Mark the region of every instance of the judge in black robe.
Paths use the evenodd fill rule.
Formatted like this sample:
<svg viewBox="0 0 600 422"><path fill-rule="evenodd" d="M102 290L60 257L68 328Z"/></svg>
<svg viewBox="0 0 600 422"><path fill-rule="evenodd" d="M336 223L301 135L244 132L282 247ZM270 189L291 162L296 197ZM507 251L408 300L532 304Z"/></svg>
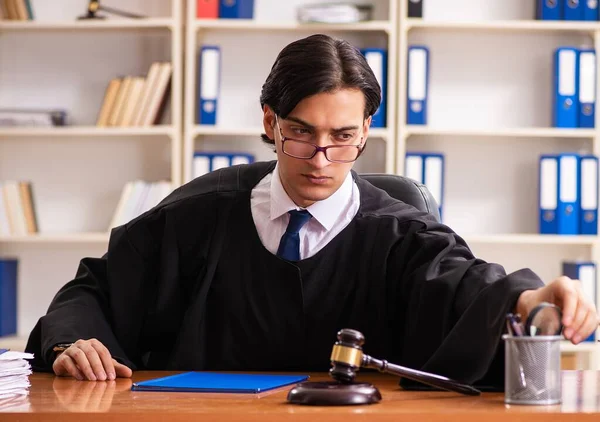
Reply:
<svg viewBox="0 0 600 422"><path fill-rule="evenodd" d="M501 387L503 371L502 340L506 313L513 311L520 293L544 285L532 271L523 270L507 275L502 267L475 258L463 240L446 226L436 222L433 217L389 196L352 172L360 193L360 209L350 224L323 249L310 258L295 262L284 261L263 248L252 219L250 201L251 190L276 164L263 162L220 170L197 179L175 191L156 208L129 223L113 230L106 256L82 259L76 278L61 289L32 332L26 349L36 355L35 367L48 370L52 367L54 344L92 338L100 340L116 359L134 369L275 371L327 371L329 355L339 329L347 327L361 331L366 337L365 352L396 363L472 383L478 382Z"/></svg>
<svg viewBox="0 0 600 422"><path fill-rule="evenodd" d="M356 328L366 336L365 352L399 364L449 377L465 382L501 386L503 371L502 339L505 315L517 308L529 311L533 302L549 297L570 298L571 311L582 317L573 328L586 327L579 333L589 335L597 324L594 306L579 306L575 289L565 280L556 285L563 290L546 290L541 280L528 269L506 275L502 267L475 258L463 240L446 225L377 189L352 172L361 199L353 219L318 252L299 261L282 260L263 246L251 214L251 190L276 167L273 161L218 170L178 188L159 205L123 226L113 229L105 257L82 259L76 277L59 291L31 333L26 350L35 354L34 368L64 373L79 375L74 362L89 369L88 352L102 367L89 339L98 339L110 370L111 356L133 369L260 371L323 371L329 368L329 356L339 328ZM262 90L261 103L264 113L265 142L276 143L281 183L293 204L305 208L334 194L365 146L371 119L381 101L380 87L362 53L349 43L319 34L293 42L280 53ZM79 341L55 360L54 345ZM283 122L290 150L285 153L283 126ZM99 368L96 373L102 380L107 376Z"/></svg>

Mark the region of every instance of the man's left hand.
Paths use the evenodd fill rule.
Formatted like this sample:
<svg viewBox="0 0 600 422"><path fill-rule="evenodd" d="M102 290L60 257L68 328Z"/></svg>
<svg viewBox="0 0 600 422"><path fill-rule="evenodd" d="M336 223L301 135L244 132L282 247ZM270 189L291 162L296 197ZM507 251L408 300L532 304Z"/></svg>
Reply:
<svg viewBox="0 0 600 422"><path fill-rule="evenodd" d="M562 276L547 284L539 289L526 291L521 294L517 302L516 312L521 314L522 320L526 319L528 314L538 305L543 302L548 302L556 305L561 308L562 312L563 335L574 344L578 344L592 334L598 327L600 323L600 317L598 316L596 307L593 302L585 298L583 292L580 281L571 279L565 276Z"/></svg>

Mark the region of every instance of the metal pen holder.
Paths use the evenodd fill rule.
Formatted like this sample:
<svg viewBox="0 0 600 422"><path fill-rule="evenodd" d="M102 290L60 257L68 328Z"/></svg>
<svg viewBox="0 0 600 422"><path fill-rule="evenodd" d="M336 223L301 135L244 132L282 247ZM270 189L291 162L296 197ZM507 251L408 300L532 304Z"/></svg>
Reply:
<svg viewBox="0 0 600 422"><path fill-rule="evenodd" d="M514 404L541 405L552 405L561 403L561 386L560 347L562 336L516 336L504 335L505 347L505 403Z"/></svg>

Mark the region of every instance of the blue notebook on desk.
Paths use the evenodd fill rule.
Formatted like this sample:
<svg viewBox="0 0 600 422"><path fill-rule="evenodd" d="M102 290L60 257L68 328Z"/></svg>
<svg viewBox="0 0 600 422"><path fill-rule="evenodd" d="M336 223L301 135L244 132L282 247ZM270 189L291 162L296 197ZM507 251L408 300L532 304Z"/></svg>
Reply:
<svg viewBox="0 0 600 422"><path fill-rule="evenodd" d="M132 386L132 391L159 391L182 392L201 392L224 393L259 393L304 381L310 378L306 375L279 375L257 374L238 374L222 373L200 372L188 372L184 373L150 380L134 383Z"/></svg>

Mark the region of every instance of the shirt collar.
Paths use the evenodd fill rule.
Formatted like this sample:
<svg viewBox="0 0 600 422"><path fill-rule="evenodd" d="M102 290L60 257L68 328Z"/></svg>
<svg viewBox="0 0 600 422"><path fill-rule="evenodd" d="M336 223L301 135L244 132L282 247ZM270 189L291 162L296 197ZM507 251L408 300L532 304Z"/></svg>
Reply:
<svg viewBox="0 0 600 422"><path fill-rule="evenodd" d="M339 189L326 199L321 201L318 201L306 208L317 221L327 230L331 230L335 222L338 220L346 205L352 199L352 185L353 181L350 171ZM278 169L278 162L272 174L271 185L271 196L270 219L275 220L291 210L300 209L289 197L284 188L280 179Z"/></svg>

